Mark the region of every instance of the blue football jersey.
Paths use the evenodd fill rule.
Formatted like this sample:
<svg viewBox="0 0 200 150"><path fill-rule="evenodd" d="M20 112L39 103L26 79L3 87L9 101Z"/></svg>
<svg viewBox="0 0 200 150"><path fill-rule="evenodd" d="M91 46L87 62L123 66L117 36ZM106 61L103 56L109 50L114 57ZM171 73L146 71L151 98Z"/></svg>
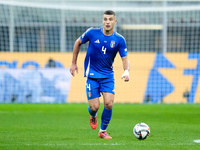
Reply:
<svg viewBox="0 0 200 150"><path fill-rule="evenodd" d="M82 43L85 43L89 41L89 45L87 51L84 64L84 76L92 78L107 78L114 77L113 64L116 55L119 51L120 56L123 57L127 56L127 49L125 40L123 36L116 32L109 36L106 36L103 32L103 28L101 27L92 27L87 30L80 38Z"/></svg>

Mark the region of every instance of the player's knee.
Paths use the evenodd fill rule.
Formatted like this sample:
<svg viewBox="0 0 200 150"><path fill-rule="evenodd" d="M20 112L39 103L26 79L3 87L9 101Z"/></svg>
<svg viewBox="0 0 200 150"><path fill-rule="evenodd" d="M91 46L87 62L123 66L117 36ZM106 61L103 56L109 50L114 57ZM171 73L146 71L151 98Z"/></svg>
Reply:
<svg viewBox="0 0 200 150"><path fill-rule="evenodd" d="M113 102L107 102L105 103L104 104L105 108L110 110L111 108L112 110Z"/></svg>
<svg viewBox="0 0 200 150"><path fill-rule="evenodd" d="M99 105L95 104L97 105L94 105L90 106L91 111L95 111L94 112L98 111L99 107Z"/></svg>

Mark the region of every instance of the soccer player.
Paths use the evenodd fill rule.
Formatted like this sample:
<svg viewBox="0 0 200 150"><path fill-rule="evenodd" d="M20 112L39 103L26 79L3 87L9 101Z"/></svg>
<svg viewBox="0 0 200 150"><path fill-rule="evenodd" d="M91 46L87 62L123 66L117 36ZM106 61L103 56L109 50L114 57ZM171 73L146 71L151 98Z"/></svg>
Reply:
<svg viewBox="0 0 200 150"><path fill-rule="evenodd" d="M102 22L104 27L91 27L77 39L74 45L73 51L72 64L70 68L70 73L74 76L76 71L78 74L78 70L77 61L78 55L81 45L89 41L89 45L87 51L84 64L84 75L86 78L86 93L88 101L89 107L88 105L88 110L90 114L90 124L93 130L97 128L97 112L100 106L100 102L99 98L102 93L104 103L104 107L101 118L101 124L100 129L98 135L100 138L107 139L113 139L108 134L106 130L111 119L112 115L112 110L114 99L115 90L115 86L113 66L112 66L116 55L119 51L122 61L124 72L122 76L125 82L129 81L129 63L128 59L126 43L124 37L115 31L114 30L114 26L117 22L115 12L111 10L104 11Z"/></svg>

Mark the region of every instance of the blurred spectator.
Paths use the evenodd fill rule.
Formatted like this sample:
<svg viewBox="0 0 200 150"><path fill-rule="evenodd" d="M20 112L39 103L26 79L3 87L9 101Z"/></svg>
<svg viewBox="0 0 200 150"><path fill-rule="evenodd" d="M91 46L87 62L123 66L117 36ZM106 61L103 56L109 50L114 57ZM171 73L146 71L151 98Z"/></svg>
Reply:
<svg viewBox="0 0 200 150"><path fill-rule="evenodd" d="M190 92L187 90L183 93L183 97L187 99L187 103L188 101L188 100Z"/></svg>
<svg viewBox="0 0 200 150"><path fill-rule="evenodd" d="M152 99L150 95L149 95L145 96L145 97L143 101L143 103L151 103L151 101Z"/></svg>
<svg viewBox="0 0 200 150"><path fill-rule="evenodd" d="M48 61L47 66L46 64L46 68L56 68L56 65L54 60L50 58Z"/></svg>

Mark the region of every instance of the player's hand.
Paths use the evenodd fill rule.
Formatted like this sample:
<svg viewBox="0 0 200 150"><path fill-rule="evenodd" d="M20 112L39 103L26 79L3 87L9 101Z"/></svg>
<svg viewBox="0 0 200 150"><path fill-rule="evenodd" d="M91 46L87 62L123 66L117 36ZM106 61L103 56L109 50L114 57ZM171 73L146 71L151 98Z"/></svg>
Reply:
<svg viewBox="0 0 200 150"><path fill-rule="evenodd" d="M70 68L70 72L72 76L75 76L75 70L78 74L78 68L77 64L72 64Z"/></svg>
<svg viewBox="0 0 200 150"><path fill-rule="evenodd" d="M129 71L127 70L125 70L121 77L123 79L124 77L124 81L127 82L129 81Z"/></svg>

